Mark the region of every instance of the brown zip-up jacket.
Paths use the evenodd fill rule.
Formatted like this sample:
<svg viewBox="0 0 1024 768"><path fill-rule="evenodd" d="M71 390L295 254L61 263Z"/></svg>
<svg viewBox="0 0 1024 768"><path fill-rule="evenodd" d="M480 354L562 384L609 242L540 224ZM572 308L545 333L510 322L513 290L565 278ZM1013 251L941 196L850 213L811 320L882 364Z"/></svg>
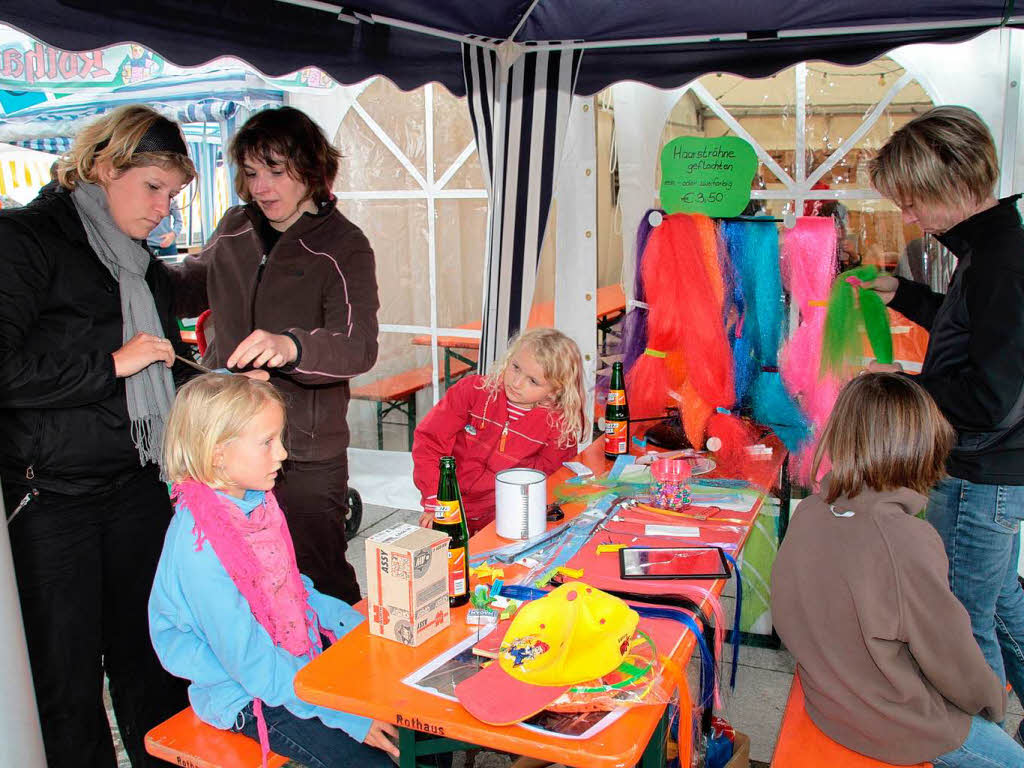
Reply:
<svg viewBox="0 0 1024 768"><path fill-rule="evenodd" d="M869 490L827 504L819 494L808 497L799 504L773 566L771 605L774 627L798 664L809 716L826 735L847 747L884 762L902 765L928 761L960 747L968 735L972 714L997 722L1005 716L1006 694L973 637L968 613L947 586L948 563L939 534L929 523L914 516L924 508L926 498L906 488L883 492Z"/></svg>
<svg viewBox="0 0 1024 768"><path fill-rule="evenodd" d="M343 457L350 441L346 417L349 398L349 379L369 370L376 363L379 302L373 250L362 231L331 205L331 210L301 216L267 253L260 232L263 215L253 204L228 209L201 254L187 258L179 268L179 281L193 290L181 305L182 314L194 314L209 305L215 332L202 362L210 368L222 367L236 346L255 329L292 336L299 348L298 360L287 366L271 370L271 380L287 401L287 448L291 461L318 461Z"/></svg>

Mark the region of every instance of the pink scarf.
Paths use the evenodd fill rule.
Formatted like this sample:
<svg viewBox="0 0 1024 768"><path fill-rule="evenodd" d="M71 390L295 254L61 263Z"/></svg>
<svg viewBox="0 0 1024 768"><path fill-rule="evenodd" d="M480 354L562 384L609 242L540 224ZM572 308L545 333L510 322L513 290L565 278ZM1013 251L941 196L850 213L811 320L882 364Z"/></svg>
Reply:
<svg viewBox="0 0 1024 768"><path fill-rule="evenodd" d="M197 552L208 541L233 582L248 602L253 615L275 644L296 656L316 656L320 651L319 628L314 615L308 608L308 597L297 567L292 540L283 514L272 492L267 492L262 503L247 516L231 501L223 498L207 485L189 480L173 485L172 496L193 515ZM257 722L265 768L269 751L269 739L262 713L262 701L255 697L253 707Z"/></svg>

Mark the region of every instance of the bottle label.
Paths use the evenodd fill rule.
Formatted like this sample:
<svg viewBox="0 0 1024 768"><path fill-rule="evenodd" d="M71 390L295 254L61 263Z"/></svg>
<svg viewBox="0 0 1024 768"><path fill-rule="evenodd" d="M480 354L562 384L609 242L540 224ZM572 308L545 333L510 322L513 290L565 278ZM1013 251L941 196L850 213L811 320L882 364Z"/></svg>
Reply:
<svg viewBox="0 0 1024 768"><path fill-rule="evenodd" d="M607 398L607 406L624 406L626 403L626 394L624 390L609 390Z"/></svg>
<svg viewBox="0 0 1024 768"><path fill-rule="evenodd" d="M606 437L605 446L605 453L621 455L628 453L628 422L624 421L616 421L606 420L605 427L605 433Z"/></svg>
<svg viewBox="0 0 1024 768"><path fill-rule="evenodd" d="M462 518L461 509L460 501L442 501L438 500L435 504L434 518L435 522L443 524L459 524Z"/></svg>
<svg viewBox="0 0 1024 768"><path fill-rule="evenodd" d="M457 597L465 594L467 590L466 569L466 551L465 547L448 548L448 570L449 580L448 585L449 595L453 597Z"/></svg>

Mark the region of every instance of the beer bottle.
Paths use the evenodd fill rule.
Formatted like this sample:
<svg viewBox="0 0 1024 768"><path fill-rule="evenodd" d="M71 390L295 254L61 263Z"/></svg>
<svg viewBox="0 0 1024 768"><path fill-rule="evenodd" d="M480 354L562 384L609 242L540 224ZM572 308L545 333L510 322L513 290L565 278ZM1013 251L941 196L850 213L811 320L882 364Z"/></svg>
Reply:
<svg viewBox="0 0 1024 768"><path fill-rule="evenodd" d="M605 412L605 457L612 460L629 452L629 415L624 382L623 366L621 362L614 362L613 366Z"/></svg>
<svg viewBox="0 0 1024 768"><path fill-rule="evenodd" d="M440 459L440 476L432 528L446 534L450 537L448 552L448 581L449 603L452 608L466 604L469 599L468 569L469 551L469 533L457 481L454 456L445 456Z"/></svg>

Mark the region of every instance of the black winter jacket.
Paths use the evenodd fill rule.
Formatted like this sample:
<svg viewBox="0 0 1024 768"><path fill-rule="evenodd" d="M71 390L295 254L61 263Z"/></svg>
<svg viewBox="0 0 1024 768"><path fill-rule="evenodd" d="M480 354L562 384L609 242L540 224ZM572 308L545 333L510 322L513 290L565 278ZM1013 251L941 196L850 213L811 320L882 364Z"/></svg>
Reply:
<svg viewBox="0 0 1024 768"><path fill-rule="evenodd" d="M49 184L29 206L0 212L0 478L66 494L93 492L140 470L140 459L131 437L124 381L115 377L112 353L122 346L122 317L118 284L90 246L69 192ZM154 258L146 275L166 333L180 355L188 355L173 318L171 283L165 266ZM176 379L188 378L187 368L175 366Z"/></svg>
<svg viewBox="0 0 1024 768"><path fill-rule="evenodd" d="M947 466L950 475L976 483L1024 485L1024 230L1016 206L1018 194L956 225L937 239L959 258L946 294L933 293L927 286L902 279L890 306L931 332L922 372L915 378L931 395L957 432L957 444Z"/></svg>

